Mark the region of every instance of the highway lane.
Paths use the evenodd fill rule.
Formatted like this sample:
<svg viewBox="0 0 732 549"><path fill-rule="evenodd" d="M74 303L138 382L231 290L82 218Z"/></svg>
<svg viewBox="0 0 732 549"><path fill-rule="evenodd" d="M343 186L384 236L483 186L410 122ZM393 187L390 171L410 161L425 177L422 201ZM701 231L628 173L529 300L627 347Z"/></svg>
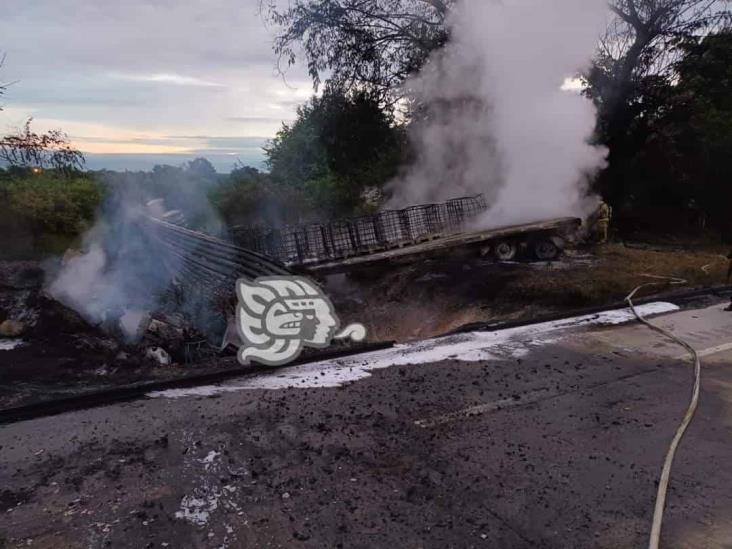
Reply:
<svg viewBox="0 0 732 549"><path fill-rule="evenodd" d="M10 547L635 547L646 543L663 454L688 401L692 371L681 350L628 319L627 311L499 332L454 336L339 361L296 367L273 375L235 380L222 385L153 395L148 399L18 423L0 428L0 537ZM726 547L732 539L732 315L721 302L680 310L668 304L651 304L646 311L661 313L653 318L690 340L703 356L703 388L699 412L680 449L671 482L663 539L664 547Z"/></svg>

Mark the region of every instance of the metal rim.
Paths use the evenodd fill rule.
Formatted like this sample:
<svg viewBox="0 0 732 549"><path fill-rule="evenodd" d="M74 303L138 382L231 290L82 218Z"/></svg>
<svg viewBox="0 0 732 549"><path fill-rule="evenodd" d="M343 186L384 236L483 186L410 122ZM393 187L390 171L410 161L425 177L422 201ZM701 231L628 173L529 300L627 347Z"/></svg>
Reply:
<svg viewBox="0 0 732 549"><path fill-rule="evenodd" d="M544 260L550 260L555 259L558 255L558 249L556 245L549 240L541 240L536 242L534 246L534 251L537 259Z"/></svg>
<svg viewBox="0 0 732 549"><path fill-rule="evenodd" d="M495 245L494 251L496 258L502 261L508 261L514 259L516 255L517 251L516 245L514 243L506 241L502 241Z"/></svg>

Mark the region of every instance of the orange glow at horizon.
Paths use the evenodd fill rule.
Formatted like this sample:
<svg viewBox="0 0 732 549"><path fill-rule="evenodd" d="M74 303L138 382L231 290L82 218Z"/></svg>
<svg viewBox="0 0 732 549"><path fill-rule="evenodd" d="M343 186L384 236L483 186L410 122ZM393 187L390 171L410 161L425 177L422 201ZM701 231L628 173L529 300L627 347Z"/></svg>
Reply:
<svg viewBox="0 0 732 549"><path fill-rule="evenodd" d="M192 147L185 146L148 144L130 141L131 142L116 142L112 143L104 142L96 142L92 140L81 139L77 140L71 139L72 145L83 153L96 154L185 154L191 151Z"/></svg>

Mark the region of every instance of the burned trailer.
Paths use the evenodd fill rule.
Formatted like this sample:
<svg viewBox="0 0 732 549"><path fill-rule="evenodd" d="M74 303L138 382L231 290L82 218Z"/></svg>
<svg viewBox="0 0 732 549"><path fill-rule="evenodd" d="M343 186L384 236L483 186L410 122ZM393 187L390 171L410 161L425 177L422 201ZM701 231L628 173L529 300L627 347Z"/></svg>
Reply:
<svg viewBox="0 0 732 549"><path fill-rule="evenodd" d="M353 272L368 268L416 262L437 257L473 255L498 262L529 261L553 261L559 258L567 245L575 240L582 223L582 219L567 217L518 225L458 233L405 246L365 255L310 265L307 270L313 274L322 275Z"/></svg>
<svg viewBox="0 0 732 549"><path fill-rule="evenodd" d="M381 251L413 245L464 231L474 219L487 209L485 198L481 195L473 197L457 198L445 203L419 205L399 210L389 210L370 215L338 220L327 223L312 223L307 225L289 226L276 229L259 227L232 227L231 233L235 241L240 245L271 257L289 266L306 265L377 253Z"/></svg>
<svg viewBox="0 0 732 549"><path fill-rule="evenodd" d="M273 258L290 268L299 268L312 273L344 272L365 266L391 261L413 261L425 256L447 253L451 250L464 249L504 262L522 259L550 261L559 257L570 235L575 234L582 221L575 218L563 218L485 230L478 227L488 209L487 201L483 195L450 199L443 203L417 205L399 210L387 210L372 215L321 223L272 229L235 227L232 231L235 241L241 245Z"/></svg>

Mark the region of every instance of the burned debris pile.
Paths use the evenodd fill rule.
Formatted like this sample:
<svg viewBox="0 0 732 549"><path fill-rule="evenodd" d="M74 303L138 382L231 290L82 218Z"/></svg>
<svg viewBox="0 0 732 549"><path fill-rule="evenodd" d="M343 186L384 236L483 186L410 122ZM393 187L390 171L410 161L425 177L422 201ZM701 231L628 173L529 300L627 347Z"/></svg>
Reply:
<svg viewBox="0 0 732 549"><path fill-rule="evenodd" d="M31 261L0 261L0 342L2 346L3 377L13 374L8 370L25 362L24 358L44 356L33 365L28 361L28 369L44 369L44 362L50 369L80 372L91 369L107 372L115 367L140 368L189 363L206 354L211 347L204 335L197 331L183 312L171 312L174 308L170 302L162 301L160 309L135 319L136 333L134 338L129 338L122 324L130 321L130 312L117 317L112 310L103 322L93 323L52 297L44 288L44 270L39 263ZM52 368L52 364L61 368Z"/></svg>
<svg viewBox="0 0 732 549"><path fill-rule="evenodd" d="M0 337L13 338L21 336L37 322L37 310L26 306L42 283L44 274L42 270L37 263L29 261L17 261L13 262L0 262Z"/></svg>
<svg viewBox="0 0 732 549"><path fill-rule="evenodd" d="M63 257L45 261L43 267L33 262L3 264L0 303L0 337L23 339L13 342L26 349L51 341L61 356L74 357L78 369L80 364L123 364L127 367L166 367L199 362L219 355L228 317L234 316L235 282L238 278L289 274L288 270L275 261L234 245L220 238L187 228L185 217L169 210L155 216L156 202L144 207L135 207L119 214L114 221L101 224L85 239L83 251L69 250Z"/></svg>
<svg viewBox="0 0 732 549"><path fill-rule="evenodd" d="M153 379L166 379L187 375L193 370L210 368L214 358L217 366L230 365L232 360L218 360L223 356L233 355L233 350L224 348L222 341L235 307L234 283L239 278L289 274L288 270L274 260L246 250L220 238L187 228L185 217L172 210L155 216L155 204L118 209L115 216L103 220L85 238L82 250L69 250L61 257L43 261L0 261L0 404L5 407L39 398L39 382L45 391L66 391Z"/></svg>

